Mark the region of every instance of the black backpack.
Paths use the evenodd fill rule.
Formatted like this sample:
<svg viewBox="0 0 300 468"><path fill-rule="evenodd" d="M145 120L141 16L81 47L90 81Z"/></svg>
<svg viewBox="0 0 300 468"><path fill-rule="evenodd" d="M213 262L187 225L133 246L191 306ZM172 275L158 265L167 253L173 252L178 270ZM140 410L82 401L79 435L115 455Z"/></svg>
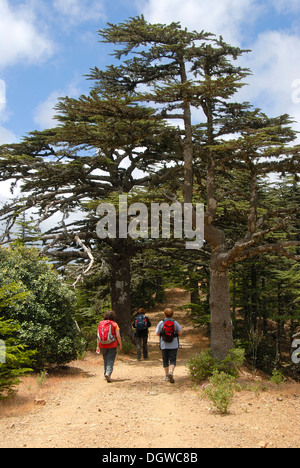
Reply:
<svg viewBox="0 0 300 468"><path fill-rule="evenodd" d="M141 314L140 314L136 317L135 322L135 327L137 331L142 331L147 330L147 319L145 315Z"/></svg>

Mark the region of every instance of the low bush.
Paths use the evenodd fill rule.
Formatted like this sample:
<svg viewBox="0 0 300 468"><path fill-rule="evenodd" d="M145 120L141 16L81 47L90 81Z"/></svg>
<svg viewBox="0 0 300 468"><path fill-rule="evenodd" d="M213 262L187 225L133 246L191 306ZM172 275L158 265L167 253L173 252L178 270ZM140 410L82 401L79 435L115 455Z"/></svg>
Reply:
<svg viewBox="0 0 300 468"><path fill-rule="evenodd" d="M204 352L198 353L190 359L188 363L189 373L191 378L194 382L199 383L213 375L215 371L222 372L231 376L236 377L238 376L238 370L245 361L244 350L240 348L235 348L237 349L230 350L227 356L224 360L216 360L213 356L211 350Z"/></svg>
<svg viewBox="0 0 300 468"><path fill-rule="evenodd" d="M229 407L233 401L235 386L235 377L229 375L224 372L219 372L215 370L209 380L209 384L207 386L203 386L203 396L207 397L213 404L218 411L222 414L227 414Z"/></svg>

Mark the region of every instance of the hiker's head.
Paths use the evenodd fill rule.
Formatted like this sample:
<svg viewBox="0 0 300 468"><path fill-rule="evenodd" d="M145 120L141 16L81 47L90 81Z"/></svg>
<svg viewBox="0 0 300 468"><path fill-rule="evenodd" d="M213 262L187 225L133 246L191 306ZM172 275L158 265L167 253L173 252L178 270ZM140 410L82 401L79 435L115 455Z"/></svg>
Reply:
<svg viewBox="0 0 300 468"><path fill-rule="evenodd" d="M116 321L116 315L114 311L110 310L109 310L105 312L104 317L103 319L105 320L109 320Z"/></svg>
<svg viewBox="0 0 300 468"><path fill-rule="evenodd" d="M166 318L170 318L172 317L174 312L171 308L168 308L164 310L164 314Z"/></svg>
<svg viewBox="0 0 300 468"><path fill-rule="evenodd" d="M138 312L139 314L143 314L143 316L146 312L147 311L143 308L140 308Z"/></svg>

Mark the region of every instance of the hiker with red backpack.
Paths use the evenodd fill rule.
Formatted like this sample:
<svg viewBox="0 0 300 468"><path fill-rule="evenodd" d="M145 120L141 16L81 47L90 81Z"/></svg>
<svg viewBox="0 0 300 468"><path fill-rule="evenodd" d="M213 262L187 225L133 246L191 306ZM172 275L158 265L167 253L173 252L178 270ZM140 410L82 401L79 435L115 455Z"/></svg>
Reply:
<svg viewBox="0 0 300 468"><path fill-rule="evenodd" d="M174 383L174 370L176 366L178 348L179 348L179 337L182 333L180 324L172 318L174 313L172 309L168 308L164 310L164 320L160 321L156 329L156 333L160 338L160 346L162 353L163 365L165 372L165 381L170 381L168 382Z"/></svg>
<svg viewBox="0 0 300 468"><path fill-rule="evenodd" d="M146 311L145 309L141 308L138 313L132 325L135 330L134 336L136 344L137 352L137 358L140 362L141 358L142 350L143 348L143 355L144 359L148 359L148 342L149 328L151 327L151 323L148 317L145 315Z"/></svg>
<svg viewBox="0 0 300 468"><path fill-rule="evenodd" d="M104 315L103 321L99 323L97 335L97 345L96 354L102 354L104 361L104 376L108 383L112 382L111 381L111 376L113 369L114 364L117 354L118 346L120 351L122 348L122 343L119 326L116 322L116 317L115 312L111 311L107 311Z"/></svg>

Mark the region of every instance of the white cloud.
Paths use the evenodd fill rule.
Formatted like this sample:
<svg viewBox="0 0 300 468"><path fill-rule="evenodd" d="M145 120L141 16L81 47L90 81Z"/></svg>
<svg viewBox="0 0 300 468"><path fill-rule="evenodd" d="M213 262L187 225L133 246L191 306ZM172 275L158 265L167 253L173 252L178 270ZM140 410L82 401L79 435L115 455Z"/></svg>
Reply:
<svg viewBox="0 0 300 468"><path fill-rule="evenodd" d="M40 130L53 127L58 123L55 119L55 115L57 111L54 109L59 99L57 98L67 96L76 98L80 95L81 91L77 84L77 77L63 90L55 90L48 96L46 100L38 104L38 105L34 111L34 115L33 120Z"/></svg>
<svg viewBox="0 0 300 468"><path fill-rule="evenodd" d="M272 4L276 9L277 11L281 13L298 12L300 11L300 4L299 0L272 0Z"/></svg>
<svg viewBox="0 0 300 468"><path fill-rule="evenodd" d="M53 5L57 12L64 16L67 21L72 25L95 19L105 18L104 9L101 0L54 0Z"/></svg>
<svg viewBox="0 0 300 468"><path fill-rule="evenodd" d="M62 95L59 91L53 91L44 102L41 102L36 108L34 112L34 121L40 129L50 128L56 125L57 123L54 118L55 112L54 108L57 103L58 98Z"/></svg>
<svg viewBox="0 0 300 468"><path fill-rule="evenodd" d="M8 112L6 106L7 102L6 97L6 84L4 80L0 79L0 124L6 121L8 117ZM16 141L16 137L14 133L0 125L0 145L3 144L7 144L12 143Z"/></svg>
<svg viewBox="0 0 300 468"><path fill-rule="evenodd" d="M5 182L0 182L0 208L2 203L3 204L13 197L12 193L11 192L11 185L12 181L3 181Z"/></svg>
<svg viewBox="0 0 300 468"><path fill-rule="evenodd" d="M255 44L251 47L252 53L247 56L243 64L249 67L253 71L253 76L246 78L249 85L238 94L238 98L249 101L256 106L262 109L267 115L276 116L288 113L295 122L292 126L295 130L300 131L300 71L299 67L300 59L300 38L299 36L280 31L268 31L259 35ZM300 137L297 137L297 143L300 143Z"/></svg>
<svg viewBox="0 0 300 468"><path fill-rule="evenodd" d="M0 67L4 67L13 65L19 62L36 63L46 60L53 54L54 48L53 42L38 30L33 11L30 6L25 5L13 8L9 4L8 0L0 0Z"/></svg>
<svg viewBox="0 0 300 468"><path fill-rule="evenodd" d="M239 45L243 34L243 24L255 21L260 11L260 6L258 0L214 0L213 4L207 0L147 0L138 0L137 3L145 17L150 23L164 23L168 24L174 21L180 21L183 27L187 27L191 30L195 29L198 31L204 30L224 37L224 40L235 45Z"/></svg>
<svg viewBox="0 0 300 468"><path fill-rule="evenodd" d="M11 131L1 126L0 127L0 145L4 144L8 144L15 143L17 139L16 135Z"/></svg>
<svg viewBox="0 0 300 468"><path fill-rule="evenodd" d="M300 109L300 104L295 97L300 96L299 89L300 71L299 67L300 59L300 37L285 32L275 31L268 31L259 35L256 41L251 48L252 52L244 57L244 65L248 66L253 72L253 76L247 78L248 85L240 94L240 96L254 102L267 113L279 115L279 114L288 113L292 116L299 115Z"/></svg>
<svg viewBox="0 0 300 468"><path fill-rule="evenodd" d="M6 84L4 80L0 79L0 121L1 119L1 115L4 110L6 106Z"/></svg>
<svg viewBox="0 0 300 468"><path fill-rule="evenodd" d="M10 111L9 111L7 106L6 89L6 82L2 79L0 79L0 124L7 121L9 119L10 115Z"/></svg>

